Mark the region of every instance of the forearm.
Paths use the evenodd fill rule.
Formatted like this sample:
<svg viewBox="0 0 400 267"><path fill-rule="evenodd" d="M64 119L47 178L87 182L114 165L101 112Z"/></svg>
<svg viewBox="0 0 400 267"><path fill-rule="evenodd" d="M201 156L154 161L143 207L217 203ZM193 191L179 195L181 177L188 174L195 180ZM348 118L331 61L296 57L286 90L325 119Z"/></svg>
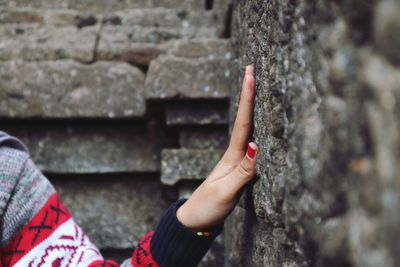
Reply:
<svg viewBox="0 0 400 267"><path fill-rule="evenodd" d="M7 147L1 147L0 152L0 157L2 169L0 182L2 186L1 220L2 233L1 260L12 266L35 266L44 263L53 263L57 265L57 260L64 262L68 261L74 266L118 266L114 261L105 261L98 250L74 221L71 214L62 203L59 197L50 183L34 164L27 153ZM183 266L187 267L196 266L207 251L215 237L220 232L221 226L209 236L200 236L195 232L182 225L176 217L176 210L185 202L181 200L173 204L164 214L156 230L143 237L139 245L135 248L131 259L127 260L122 266L133 266L137 267L146 266Z"/></svg>
<svg viewBox="0 0 400 267"><path fill-rule="evenodd" d="M215 227L207 232L197 232L190 229L183 225L178 219L176 215L177 210L186 200L181 200L174 203L165 213L156 229L150 244L150 248L153 258L162 266L184 266L186 267L197 266L200 261L209 249L214 239L222 230L222 224Z"/></svg>

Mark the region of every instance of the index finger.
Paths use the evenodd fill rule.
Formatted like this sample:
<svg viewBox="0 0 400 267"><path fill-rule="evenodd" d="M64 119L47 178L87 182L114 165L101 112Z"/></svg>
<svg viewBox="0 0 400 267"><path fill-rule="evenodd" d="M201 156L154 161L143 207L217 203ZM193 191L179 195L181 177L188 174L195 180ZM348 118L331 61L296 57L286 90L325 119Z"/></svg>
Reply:
<svg viewBox="0 0 400 267"><path fill-rule="evenodd" d="M255 93L255 89L254 66L250 65L246 66L246 70L242 88L238 110L231 137L229 148L236 151L245 152L253 120L254 99Z"/></svg>

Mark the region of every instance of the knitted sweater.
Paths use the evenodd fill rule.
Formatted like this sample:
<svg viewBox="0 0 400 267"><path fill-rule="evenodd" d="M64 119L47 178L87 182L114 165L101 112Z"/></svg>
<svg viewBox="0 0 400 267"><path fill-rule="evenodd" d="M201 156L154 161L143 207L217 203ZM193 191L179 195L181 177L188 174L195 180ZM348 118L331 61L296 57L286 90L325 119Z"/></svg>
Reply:
<svg viewBox="0 0 400 267"><path fill-rule="evenodd" d="M79 226L75 223L71 214L63 204L52 185L38 169L30 158L26 148L19 140L0 131L0 267L13 266L29 267L49 266L53 267L70 266L83 266L87 267L104 266L119 266L116 262L109 260L104 260L99 251L91 242ZM121 266L149 267L164 266L184 267L196 266L209 248L216 235L220 232L222 227L218 227L211 235L200 235L183 226L176 217L176 210L186 200L179 200L168 209L162 217L159 224L155 230L145 235L134 249L132 257L124 262Z"/></svg>

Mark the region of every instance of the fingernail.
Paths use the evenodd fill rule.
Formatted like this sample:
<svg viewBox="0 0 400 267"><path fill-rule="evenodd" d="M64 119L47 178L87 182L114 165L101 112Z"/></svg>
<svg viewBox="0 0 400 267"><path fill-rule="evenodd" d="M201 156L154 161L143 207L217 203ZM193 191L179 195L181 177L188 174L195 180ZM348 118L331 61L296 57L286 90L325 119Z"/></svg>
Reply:
<svg viewBox="0 0 400 267"><path fill-rule="evenodd" d="M247 65L245 68L245 74L248 75L252 75L253 73L253 67L254 69L253 65Z"/></svg>
<svg viewBox="0 0 400 267"><path fill-rule="evenodd" d="M256 154L256 150L252 147L252 143L249 143L248 146L247 150L247 154L249 158L254 159L254 158Z"/></svg>
<svg viewBox="0 0 400 267"><path fill-rule="evenodd" d="M245 76L247 76L248 75L250 71L250 66L252 65L247 65L245 68Z"/></svg>

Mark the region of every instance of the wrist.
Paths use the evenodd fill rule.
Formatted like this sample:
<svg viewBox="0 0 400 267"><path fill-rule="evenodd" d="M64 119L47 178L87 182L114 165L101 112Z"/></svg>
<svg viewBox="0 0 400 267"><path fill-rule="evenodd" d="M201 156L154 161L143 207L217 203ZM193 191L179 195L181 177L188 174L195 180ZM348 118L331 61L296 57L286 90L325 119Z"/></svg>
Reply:
<svg viewBox="0 0 400 267"><path fill-rule="evenodd" d="M180 199L170 206L162 217L158 225L150 242L150 247L151 255L160 266L197 266L199 262L211 245L216 236L221 233L223 227L217 228L211 232L199 235L199 233L195 232L188 228L177 219L178 209L186 203L186 199Z"/></svg>
<svg viewBox="0 0 400 267"><path fill-rule="evenodd" d="M198 236L214 237L218 235L222 231L223 227L223 222L215 224L208 224L198 218L199 214L192 211L194 211L190 206L190 202L189 204L187 200L182 206L177 209L176 213L176 217L179 222L185 227L191 231Z"/></svg>
<svg viewBox="0 0 400 267"><path fill-rule="evenodd" d="M197 226L193 219L194 216L190 214L190 208L188 208L188 201L186 201L183 205L179 207L176 213L176 216L179 222L183 225L191 230L196 231L197 231L201 230L198 224Z"/></svg>

